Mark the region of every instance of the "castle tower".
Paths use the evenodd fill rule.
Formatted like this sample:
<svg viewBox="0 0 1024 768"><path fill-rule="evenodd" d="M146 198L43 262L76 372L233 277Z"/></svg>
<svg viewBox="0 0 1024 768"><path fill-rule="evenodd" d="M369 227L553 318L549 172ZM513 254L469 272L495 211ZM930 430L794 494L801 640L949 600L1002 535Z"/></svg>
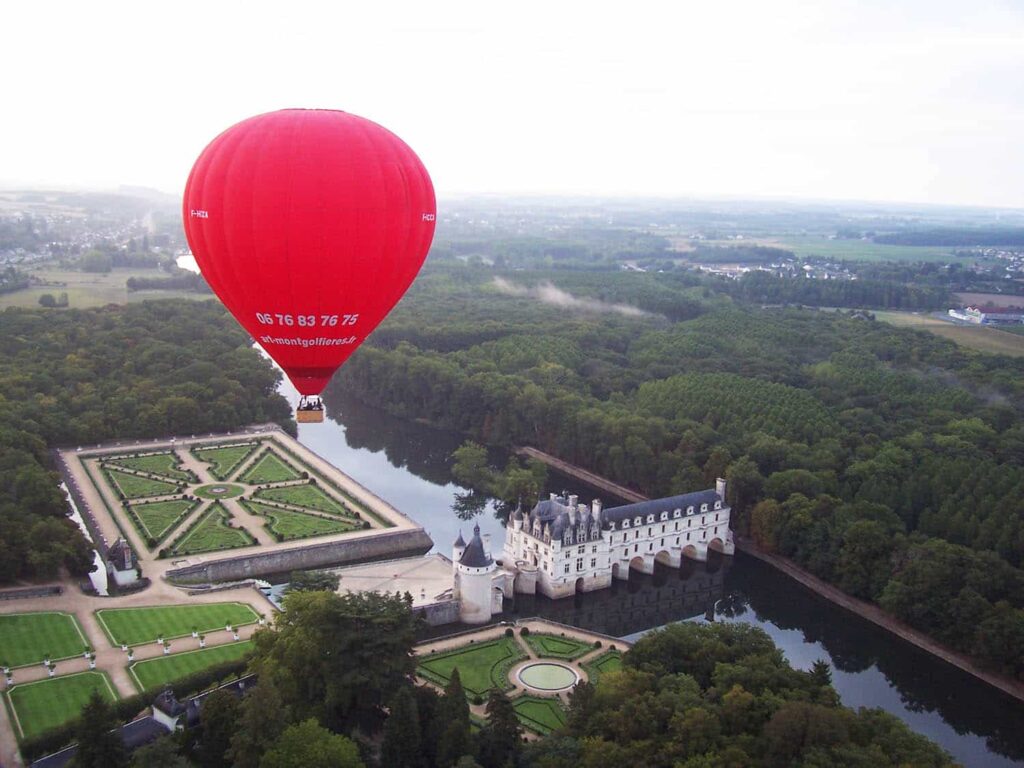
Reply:
<svg viewBox="0 0 1024 768"><path fill-rule="evenodd" d="M481 536L479 525L475 525L472 539L462 549L461 555L455 562L455 574L457 594L460 602L460 621L469 624L487 623L492 617L492 578L496 565ZM455 550L459 549L457 540Z"/></svg>

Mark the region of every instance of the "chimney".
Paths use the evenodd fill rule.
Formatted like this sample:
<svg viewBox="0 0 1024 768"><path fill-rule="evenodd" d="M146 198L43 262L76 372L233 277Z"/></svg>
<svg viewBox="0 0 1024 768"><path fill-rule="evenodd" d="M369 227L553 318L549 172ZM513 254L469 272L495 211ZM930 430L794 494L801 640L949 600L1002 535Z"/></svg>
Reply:
<svg viewBox="0 0 1024 768"><path fill-rule="evenodd" d="M554 492L550 492L549 496L549 500L554 501L557 499L557 494Z"/></svg>
<svg viewBox="0 0 1024 768"><path fill-rule="evenodd" d="M724 505L726 498L726 480L723 478L716 478L716 493L721 499Z"/></svg>
<svg viewBox="0 0 1024 768"><path fill-rule="evenodd" d="M483 547L485 552L489 557L491 554L491 533L487 533L482 536Z"/></svg>
<svg viewBox="0 0 1024 768"><path fill-rule="evenodd" d="M568 506L574 508L577 506L578 500L578 496L574 494L568 497Z"/></svg>
<svg viewBox="0 0 1024 768"><path fill-rule="evenodd" d="M601 513L603 506L601 499L595 498L592 502L592 513L595 519L599 517Z"/></svg>

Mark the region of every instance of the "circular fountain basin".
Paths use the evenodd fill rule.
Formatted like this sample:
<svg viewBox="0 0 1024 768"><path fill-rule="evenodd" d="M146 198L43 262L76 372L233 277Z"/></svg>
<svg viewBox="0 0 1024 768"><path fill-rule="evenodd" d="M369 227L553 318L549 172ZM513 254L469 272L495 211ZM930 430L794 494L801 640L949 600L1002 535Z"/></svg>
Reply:
<svg viewBox="0 0 1024 768"><path fill-rule="evenodd" d="M579 676L569 665L545 661L525 665L519 669L517 676L519 680L523 685L537 690L554 692L569 689L578 682Z"/></svg>

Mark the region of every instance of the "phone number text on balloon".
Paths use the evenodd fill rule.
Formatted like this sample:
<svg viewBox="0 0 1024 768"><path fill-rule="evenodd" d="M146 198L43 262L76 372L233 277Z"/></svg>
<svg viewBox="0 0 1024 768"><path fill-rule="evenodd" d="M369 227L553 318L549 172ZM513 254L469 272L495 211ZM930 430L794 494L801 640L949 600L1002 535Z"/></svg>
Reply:
<svg viewBox="0 0 1024 768"><path fill-rule="evenodd" d="M260 325L294 327L322 327L353 326L358 322L359 314L304 314L294 315L288 314L257 312L255 316Z"/></svg>

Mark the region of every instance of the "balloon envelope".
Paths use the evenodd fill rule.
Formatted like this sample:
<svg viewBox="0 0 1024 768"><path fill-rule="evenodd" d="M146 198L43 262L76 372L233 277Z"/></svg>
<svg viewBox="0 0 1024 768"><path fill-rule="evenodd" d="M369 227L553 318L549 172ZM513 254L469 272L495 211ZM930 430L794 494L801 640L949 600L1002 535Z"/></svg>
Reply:
<svg viewBox="0 0 1024 768"><path fill-rule="evenodd" d="M256 116L232 126L213 140L201 153L187 181L182 212L187 239L203 276L226 307L287 374L302 395L320 394L333 373L379 324L408 288L424 261L434 233L436 208L431 180L419 159L400 138L371 121L340 111L288 109Z"/></svg>

